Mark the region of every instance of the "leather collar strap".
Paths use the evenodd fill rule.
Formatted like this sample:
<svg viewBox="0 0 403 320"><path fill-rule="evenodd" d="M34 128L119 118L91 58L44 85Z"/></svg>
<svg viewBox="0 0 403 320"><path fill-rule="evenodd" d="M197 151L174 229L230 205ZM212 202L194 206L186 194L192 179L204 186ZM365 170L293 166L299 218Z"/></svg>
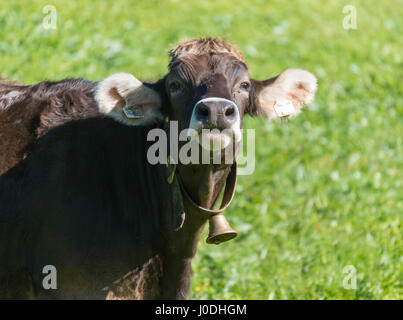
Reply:
<svg viewBox="0 0 403 320"><path fill-rule="evenodd" d="M185 202L191 206L193 210L201 215L203 215L207 218L209 218L224 211L230 204L232 202L235 192L237 180L237 163L235 162L231 167L230 172L227 178L223 197L221 205L219 209L208 209L201 206L195 203L192 199L188 193L185 188L178 172L176 176L179 183L182 194Z"/></svg>
<svg viewBox="0 0 403 320"><path fill-rule="evenodd" d="M169 156L168 159L167 165L168 173L168 183L174 186L174 190L176 194L173 207L174 207L174 230L179 230L183 225L185 219L184 206L185 202L192 208L192 212L195 212L207 218L209 218L222 212L229 206L233 199L237 181L237 164L235 161L232 165L226 183L222 202L220 208L215 210L205 208L195 203L186 190L183 183L175 164L171 163ZM163 127L169 137L169 119L167 116Z"/></svg>

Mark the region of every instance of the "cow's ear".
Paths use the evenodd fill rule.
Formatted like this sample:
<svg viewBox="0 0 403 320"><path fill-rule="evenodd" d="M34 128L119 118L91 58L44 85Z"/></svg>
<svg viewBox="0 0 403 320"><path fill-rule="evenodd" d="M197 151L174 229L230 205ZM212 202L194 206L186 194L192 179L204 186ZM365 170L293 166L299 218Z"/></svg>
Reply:
<svg viewBox="0 0 403 320"><path fill-rule="evenodd" d="M317 88L317 81L314 75L307 71L299 69L288 69L277 76L263 81L251 80L252 84L252 91L250 97L250 105L247 112L253 115L262 115L269 119L286 118L290 118L298 115L303 107L313 101Z"/></svg>
<svg viewBox="0 0 403 320"><path fill-rule="evenodd" d="M154 122L162 121L163 117L161 111L161 99L159 93L148 87L132 75L127 73L116 73L106 78L98 84L95 94L95 98L100 112L124 124L132 126L145 125Z"/></svg>

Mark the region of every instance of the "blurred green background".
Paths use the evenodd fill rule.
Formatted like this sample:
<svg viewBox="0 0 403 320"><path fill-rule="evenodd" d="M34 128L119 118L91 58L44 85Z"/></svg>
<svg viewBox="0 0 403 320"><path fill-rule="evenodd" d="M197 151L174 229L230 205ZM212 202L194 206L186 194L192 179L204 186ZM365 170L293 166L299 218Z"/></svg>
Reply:
<svg viewBox="0 0 403 320"><path fill-rule="evenodd" d="M253 175L240 177L235 200L226 214L233 227L241 232L239 238L218 246L207 245L202 240L194 264L191 299L403 299L402 219L403 215L403 176L402 141L403 135L402 60L403 1L348 0L344 1L261 1L257 0L207 1L82 1L2 0L0 6L0 77L25 83L76 77L99 80L114 72L126 71L143 80L157 80L167 72L167 50L180 39L204 36L223 36L241 48L249 64L252 77L259 79L269 78L290 67L306 68L318 77L319 88L315 102L298 117L287 123L265 121L261 119L246 119L245 128L256 128L256 169ZM357 11L357 29L345 30L342 25L344 5L354 5ZM357 290L343 288L343 267L353 265L357 271ZM46 15L42 10L47 5L55 5L57 12L57 29L45 30L42 23Z"/></svg>

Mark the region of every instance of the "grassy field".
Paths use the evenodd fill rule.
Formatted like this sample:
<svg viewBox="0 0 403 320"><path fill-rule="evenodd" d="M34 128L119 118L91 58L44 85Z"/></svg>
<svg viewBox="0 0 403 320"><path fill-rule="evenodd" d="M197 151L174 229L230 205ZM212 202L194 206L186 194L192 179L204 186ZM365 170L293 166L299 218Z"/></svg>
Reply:
<svg viewBox="0 0 403 320"><path fill-rule="evenodd" d="M219 246L206 245L202 240L194 265L191 299L403 299L403 141L402 55L403 1L394 0L384 1L367 0L357 1L266 1L260 0L238 1L77 1L0 1L0 77L27 83L71 77L83 77L93 80L99 80L114 72L127 71L144 80L158 79L166 73L170 45L185 37L212 36L225 36L243 51L255 79L263 79L273 76L290 67L306 68L318 77L319 88L315 102L296 119L286 123L247 119L245 127L256 129L256 169L253 175L240 177L235 200L226 214L233 227L240 231L240 237ZM48 4L56 5L57 13L57 29L44 31L42 21L46 15L41 11ZM357 30L343 29L343 6L353 4L357 10ZM350 290L343 288L343 267L353 265L357 272L357 289Z"/></svg>

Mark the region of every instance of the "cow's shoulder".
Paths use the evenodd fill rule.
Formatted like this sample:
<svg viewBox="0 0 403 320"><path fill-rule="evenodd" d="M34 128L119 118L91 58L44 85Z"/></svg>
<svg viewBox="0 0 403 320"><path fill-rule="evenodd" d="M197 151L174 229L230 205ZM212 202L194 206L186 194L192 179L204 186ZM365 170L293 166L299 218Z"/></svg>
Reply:
<svg viewBox="0 0 403 320"><path fill-rule="evenodd" d="M92 117L100 116L93 95L97 83L82 79L67 79L55 82L46 81L31 85L25 85L3 81L0 81L0 174L5 172L26 157L32 150L38 138L45 134L54 128L65 124L69 122Z"/></svg>
<svg viewBox="0 0 403 320"><path fill-rule="evenodd" d="M94 97L94 91L96 87L96 83L83 79L66 79L58 82L42 82L32 87L33 92L32 96L34 107L40 105L39 112L39 122L35 133L38 138L54 128L70 122L100 116Z"/></svg>

